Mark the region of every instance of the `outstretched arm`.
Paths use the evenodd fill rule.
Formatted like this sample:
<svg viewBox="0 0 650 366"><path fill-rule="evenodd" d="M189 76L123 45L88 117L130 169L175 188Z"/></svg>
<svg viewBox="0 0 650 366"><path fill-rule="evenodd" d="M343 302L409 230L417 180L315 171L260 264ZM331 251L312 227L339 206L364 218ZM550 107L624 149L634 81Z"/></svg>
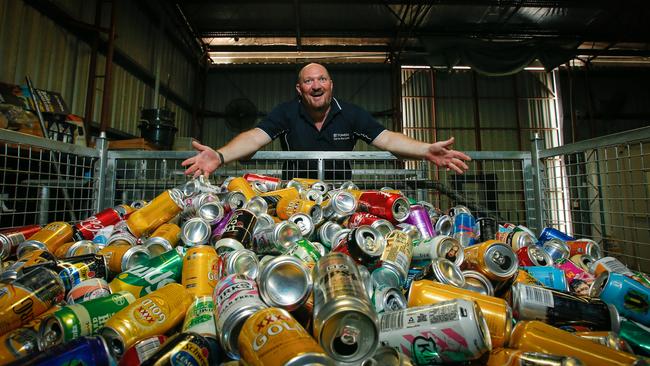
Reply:
<svg viewBox="0 0 650 366"><path fill-rule="evenodd" d="M182 166L189 166L184 173L196 177L202 174L206 177L222 165L242 158L251 155L273 140L264 132L260 128L255 128L239 134L224 146L215 151L208 146L199 143L195 141L192 142L193 147L197 150L197 154L181 163ZM219 153L222 154L224 160L222 163Z"/></svg>
<svg viewBox="0 0 650 366"><path fill-rule="evenodd" d="M464 161L469 161L472 159L462 152L456 151L451 148L454 142L453 136L447 140L438 142L431 144L422 142L411 138L403 134L385 130L372 141L372 145L380 149L388 151L396 155L412 158L428 160L441 167L445 167L449 170L452 169L458 173L461 174L469 168Z"/></svg>

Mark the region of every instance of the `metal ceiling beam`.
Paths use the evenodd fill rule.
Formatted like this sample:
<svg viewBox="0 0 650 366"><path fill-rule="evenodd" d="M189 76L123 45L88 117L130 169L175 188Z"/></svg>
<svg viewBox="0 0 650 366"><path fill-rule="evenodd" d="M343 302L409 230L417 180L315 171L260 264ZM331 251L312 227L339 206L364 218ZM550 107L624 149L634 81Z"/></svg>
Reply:
<svg viewBox="0 0 650 366"><path fill-rule="evenodd" d="M307 45L302 45L300 48L294 45L270 45L266 46L258 45L232 46L229 45L225 46L208 46L208 52L240 52L244 53L251 52L294 52L298 51L311 52L389 52L391 48L389 45L382 46L380 45L370 45L366 46L360 45L351 45L347 46L343 45L325 45L321 46ZM406 51L424 51L424 48L420 47L407 47Z"/></svg>
<svg viewBox="0 0 650 366"><path fill-rule="evenodd" d="M501 7L516 6L523 1L519 0L489 0L485 1L475 0L328 0L326 4L335 4L384 5L451 5L474 6L497 6ZM524 0L522 7L553 8L598 8L601 6L605 6L610 2L603 0L594 1L572 0ZM293 3L293 0L220 0L217 5L258 5L289 4ZM214 0L183 0L179 3L188 5L195 4L215 4ZM303 4L323 4L323 0L301 0Z"/></svg>

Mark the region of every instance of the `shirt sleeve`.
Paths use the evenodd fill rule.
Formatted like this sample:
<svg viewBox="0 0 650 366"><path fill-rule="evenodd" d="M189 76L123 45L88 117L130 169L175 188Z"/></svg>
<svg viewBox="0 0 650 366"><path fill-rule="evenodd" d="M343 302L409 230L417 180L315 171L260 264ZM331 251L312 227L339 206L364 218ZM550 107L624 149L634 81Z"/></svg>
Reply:
<svg viewBox="0 0 650 366"><path fill-rule="evenodd" d="M361 139L369 144L382 132L387 129L379 122L367 111L359 107L356 107L354 122L354 133L356 137Z"/></svg>
<svg viewBox="0 0 650 366"><path fill-rule="evenodd" d="M287 114L288 112L288 108L287 103L282 103L274 108L271 112L258 123L256 127L263 131L273 140L285 133L289 131L288 118Z"/></svg>

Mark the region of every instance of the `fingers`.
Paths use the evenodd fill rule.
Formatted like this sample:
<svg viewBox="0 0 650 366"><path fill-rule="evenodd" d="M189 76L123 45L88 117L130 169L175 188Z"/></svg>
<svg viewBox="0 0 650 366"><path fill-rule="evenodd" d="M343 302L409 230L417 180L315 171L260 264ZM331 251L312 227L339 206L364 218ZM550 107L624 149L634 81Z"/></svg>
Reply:
<svg viewBox="0 0 650 366"><path fill-rule="evenodd" d="M455 142L455 138L454 137L450 137L448 140L440 141L441 147L446 148L450 147Z"/></svg>
<svg viewBox="0 0 650 366"><path fill-rule="evenodd" d="M181 162L181 166L186 166L192 164L194 164L196 160L196 156L189 158Z"/></svg>
<svg viewBox="0 0 650 366"><path fill-rule="evenodd" d="M463 174L464 172L464 170L463 170L456 165L452 162L448 162L446 165L449 171L449 169L451 169L455 171L455 172L459 174Z"/></svg>
<svg viewBox="0 0 650 366"><path fill-rule="evenodd" d="M198 165L194 164L189 167L189 168L185 170L184 174L187 175L191 175L195 173L197 171L199 171L199 169Z"/></svg>
<svg viewBox="0 0 650 366"><path fill-rule="evenodd" d="M459 151L454 151L456 150L452 151L451 151L453 155L453 158L456 158L465 161L469 161L473 160L467 155Z"/></svg>
<svg viewBox="0 0 650 366"><path fill-rule="evenodd" d="M452 163L456 166L461 168L465 171L469 169L469 167L464 161L457 158L453 158L452 161Z"/></svg>
<svg viewBox="0 0 650 366"><path fill-rule="evenodd" d="M194 140L192 142L192 147L199 151L202 151L209 147L208 146L200 144L198 141Z"/></svg>

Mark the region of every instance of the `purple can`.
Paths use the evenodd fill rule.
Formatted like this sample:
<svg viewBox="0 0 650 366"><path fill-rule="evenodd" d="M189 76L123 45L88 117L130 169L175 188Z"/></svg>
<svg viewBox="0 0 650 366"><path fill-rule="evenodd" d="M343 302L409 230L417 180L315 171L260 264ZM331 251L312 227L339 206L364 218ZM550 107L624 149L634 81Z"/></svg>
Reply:
<svg viewBox="0 0 650 366"><path fill-rule="evenodd" d="M459 212L453 217L454 225L453 232L453 237L458 240L463 247L470 246L476 244L476 236L474 232L474 228L476 224L475 218L470 214L463 212Z"/></svg>
<svg viewBox="0 0 650 366"><path fill-rule="evenodd" d="M225 231L225 229L232 216L234 212L235 211L228 211L224 216L215 226L215 227L212 232L211 236L210 241L213 245L216 241L220 239L222 235Z"/></svg>
<svg viewBox="0 0 650 366"><path fill-rule="evenodd" d="M414 225L420 232L422 241L437 236L427 210L421 205L411 205L410 208L410 213L405 222L409 224Z"/></svg>
<svg viewBox="0 0 650 366"><path fill-rule="evenodd" d="M552 239L558 239L565 242L568 241L573 241L576 239L554 228L548 227L544 228L539 237L538 245L542 245L543 243Z"/></svg>

